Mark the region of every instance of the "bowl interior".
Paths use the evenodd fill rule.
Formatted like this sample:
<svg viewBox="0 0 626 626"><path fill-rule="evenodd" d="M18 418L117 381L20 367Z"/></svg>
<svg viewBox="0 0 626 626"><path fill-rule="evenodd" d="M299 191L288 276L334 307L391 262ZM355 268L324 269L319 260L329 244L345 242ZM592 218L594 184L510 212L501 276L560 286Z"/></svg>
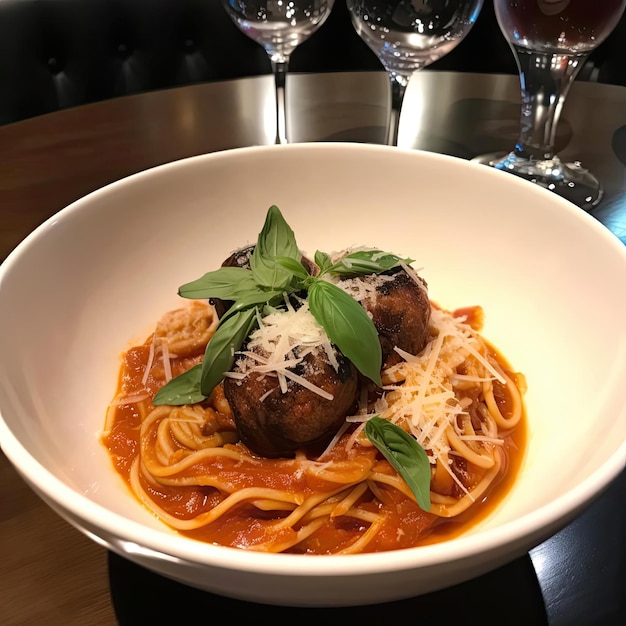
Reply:
<svg viewBox="0 0 626 626"><path fill-rule="evenodd" d="M586 500L620 471L625 462L626 412L619 387L626 376L626 295L623 289L626 261L623 245L591 217L549 193L489 168L438 155L373 146L316 144L244 149L198 157L145 172L100 190L65 209L28 237L3 265L0 274L0 440L5 452L32 484L52 498L76 498L60 506L81 506L81 514L98 518L93 504L157 530L167 543L174 534L149 515L127 491L98 440L107 405L115 392L120 352L135 340L143 340L161 314L178 304L177 286L217 267L232 250L255 240L269 205L278 204L305 252L337 250L352 245L374 245L412 258L429 285L431 298L446 308L482 304L487 319L483 333L527 379L528 451L518 480L502 505L470 533L478 536L501 525L514 524L515 534L554 520ZM55 479L70 489L61 491Z"/></svg>

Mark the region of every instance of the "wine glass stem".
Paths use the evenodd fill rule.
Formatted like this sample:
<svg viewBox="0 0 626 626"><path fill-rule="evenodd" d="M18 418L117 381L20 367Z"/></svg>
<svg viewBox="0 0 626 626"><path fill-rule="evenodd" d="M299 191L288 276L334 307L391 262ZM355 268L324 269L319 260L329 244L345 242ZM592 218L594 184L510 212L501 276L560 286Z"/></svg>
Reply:
<svg viewBox="0 0 626 626"><path fill-rule="evenodd" d="M400 117L407 85L409 81L409 77L393 72L389 72L389 76L391 85L391 107L388 128L387 144L391 146L397 146L398 140Z"/></svg>
<svg viewBox="0 0 626 626"><path fill-rule="evenodd" d="M284 56L279 60L271 59L272 70L274 75L275 85L276 107L276 133L275 144L287 144L286 101L286 79L288 68L288 59Z"/></svg>
<svg viewBox="0 0 626 626"><path fill-rule="evenodd" d="M521 87L521 123L520 135L515 152L522 157L542 160L553 158L557 126L565 99L570 87L588 55L536 52L512 45L519 71Z"/></svg>

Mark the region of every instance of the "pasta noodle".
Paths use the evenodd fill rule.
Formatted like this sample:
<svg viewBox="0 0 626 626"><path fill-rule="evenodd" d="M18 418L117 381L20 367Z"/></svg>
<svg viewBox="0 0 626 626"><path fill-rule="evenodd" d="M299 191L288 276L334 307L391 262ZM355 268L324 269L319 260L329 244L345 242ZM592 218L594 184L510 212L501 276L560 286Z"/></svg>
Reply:
<svg viewBox="0 0 626 626"><path fill-rule="evenodd" d="M417 356L397 349L398 361L382 370L383 389L377 394L361 393L357 412L350 416L326 448L314 454L301 449L291 458L265 458L252 452L240 440L221 383L204 402L184 406L152 405L153 396L168 380L200 363L206 346L215 331L218 319L212 304L196 301L164 316L147 342L124 353L117 392L107 411L102 440L118 469L139 501L170 527L199 540L249 550L314 554L346 554L400 549L442 540L459 532L497 504L513 479L524 451L524 380L479 334L482 311L477 307L450 313L432 304L426 346ZM430 511L421 510L406 482L363 433L373 413L393 423L414 437L427 453L431 472Z"/></svg>

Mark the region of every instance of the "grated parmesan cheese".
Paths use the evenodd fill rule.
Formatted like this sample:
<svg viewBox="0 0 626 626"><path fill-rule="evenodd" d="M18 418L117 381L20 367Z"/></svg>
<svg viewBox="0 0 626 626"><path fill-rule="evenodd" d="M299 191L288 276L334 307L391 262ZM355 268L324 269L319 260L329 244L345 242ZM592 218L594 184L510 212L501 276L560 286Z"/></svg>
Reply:
<svg viewBox="0 0 626 626"><path fill-rule="evenodd" d="M171 357L169 351L168 343L166 339L161 340L161 352L165 378L166 382L169 382L172 378L171 361Z"/></svg>
<svg viewBox="0 0 626 626"><path fill-rule="evenodd" d="M457 397L455 387L460 381L480 383L496 380L504 382L503 377L480 351L482 342L468 324L445 311L432 306L430 319L432 339L419 355L412 355L401 350L395 349L405 360L384 372L384 378L398 383L384 385L385 399L375 407L382 417L407 428L429 455L431 464L441 462L465 494L468 490L450 468L455 452L448 440L449 429L453 429L460 440L487 446L501 445L503 441L493 435L497 432L486 424L483 431L468 435L461 432L459 426L460 419L467 415L468 401ZM454 368L468 360L475 362L475 371L465 375L458 375Z"/></svg>
<svg viewBox="0 0 626 626"><path fill-rule="evenodd" d="M375 306L380 288L385 284L394 281L396 277L395 275L378 274L374 275L359 276L347 279L337 280L336 285L350 295L360 303L368 302Z"/></svg>
<svg viewBox="0 0 626 626"><path fill-rule="evenodd" d="M339 366L336 349L332 345L324 329L315 319L309 309L308 301L300 300L298 309L285 297L285 308L271 310L266 316L258 318L259 327L251 333L245 350L238 353L241 358L237 362L235 371L227 373L227 376L240 379L252 373L277 376L281 392L286 394L289 381L300 385L328 400L332 400L334 396L309 381L306 376L306 369L311 367L310 363L303 360L309 355L322 353L326 361L338 372ZM294 370L299 367L305 367L304 375L297 374Z"/></svg>

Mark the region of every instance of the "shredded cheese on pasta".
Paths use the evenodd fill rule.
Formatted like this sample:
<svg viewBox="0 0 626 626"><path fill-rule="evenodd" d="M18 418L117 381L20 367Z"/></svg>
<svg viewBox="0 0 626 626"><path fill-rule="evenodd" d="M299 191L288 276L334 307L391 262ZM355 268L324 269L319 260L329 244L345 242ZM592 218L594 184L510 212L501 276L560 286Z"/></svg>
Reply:
<svg viewBox="0 0 626 626"><path fill-rule="evenodd" d="M252 373L277 376L282 393L287 393L287 381L292 381L328 400L332 400L334 396L309 381L305 375L297 375L293 369L302 364L309 366L304 360L306 356L319 350L323 350L327 360L337 372L339 367L336 352L323 328L315 319L309 309L308 301L303 300L297 310L286 297L286 309L276 309L258 320L259 327L251 333L245 350L239 353L243 358L237 362L237 371L225 373L226 376L240 379Z"/></svg>

